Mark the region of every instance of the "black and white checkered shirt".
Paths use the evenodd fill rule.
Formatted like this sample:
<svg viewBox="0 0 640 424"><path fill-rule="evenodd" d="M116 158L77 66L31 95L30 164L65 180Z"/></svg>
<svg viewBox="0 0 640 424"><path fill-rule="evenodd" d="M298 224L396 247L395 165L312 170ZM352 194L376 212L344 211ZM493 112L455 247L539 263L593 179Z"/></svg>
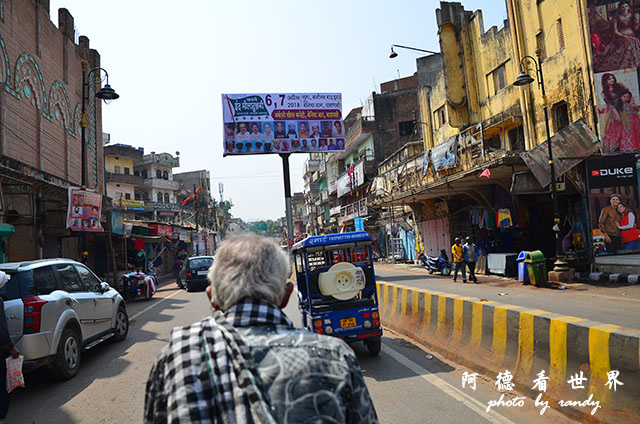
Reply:
<svg viewBox="0 0 640 424"><path fill-rule="evenodd" d="M279 308L259 300L245 299L232 307L224 314L218 313L190 326L173 329L169 345L162 350L150 373L145 400L145 423L295 423L302 422L377 423L376 415L357 360L351 348L341 340L296 329Z"/></svg>

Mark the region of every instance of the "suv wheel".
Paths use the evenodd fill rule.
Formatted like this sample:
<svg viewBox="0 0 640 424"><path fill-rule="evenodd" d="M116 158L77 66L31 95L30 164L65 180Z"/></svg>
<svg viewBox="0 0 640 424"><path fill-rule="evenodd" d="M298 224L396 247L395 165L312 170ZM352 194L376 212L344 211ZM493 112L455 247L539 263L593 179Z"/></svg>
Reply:
<svg viewBox="0 0 640 424"><path fill-rule="evenodd" d="M129 329L129 322L128 315L125 308L121 305L118 309L116 316L115 326L113 340L116 342L121 341L125 339L128 333Z"/></svg>
<svg viewBox="0 0 640 424"><path fill-rule="evenodd" d="M81 356L81 345L80 340L76 332L71 328L66 328L63 332L58 347L56 358L53 365L54 368L52 373L55 378L65 380L72 378L77 374L79 368Z"/></svg>

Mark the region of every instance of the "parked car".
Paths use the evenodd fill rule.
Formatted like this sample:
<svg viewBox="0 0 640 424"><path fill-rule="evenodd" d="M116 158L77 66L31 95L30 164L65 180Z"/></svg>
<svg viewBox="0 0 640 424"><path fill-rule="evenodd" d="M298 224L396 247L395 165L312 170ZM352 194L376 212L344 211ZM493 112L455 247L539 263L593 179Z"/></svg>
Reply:
<svg viewBox="0 0 640 424"><path fill-rule="evenodd" d="M82 350L86 350L106 340L120 341L126 338L129 328L129 321L124 300L118 292L100 279L85 265L69 259L45 259L40 260L0 264L0 269L11 277L0 293L3 299L10 336L16 347L25 358L23 369L29 371L45 366L49 368L53 376L60 379L69 379L77 374L80 364Z"/></svg>
<svg viewBox="0 0 640 424"><path fill-rule="evenodd" d="M196 256L185 259L184 263L177 276L177 283L181 288L185 288L188 292L196 290L204 290L209 283L207 277L208 271L214 260L212 256Z"/></svg>

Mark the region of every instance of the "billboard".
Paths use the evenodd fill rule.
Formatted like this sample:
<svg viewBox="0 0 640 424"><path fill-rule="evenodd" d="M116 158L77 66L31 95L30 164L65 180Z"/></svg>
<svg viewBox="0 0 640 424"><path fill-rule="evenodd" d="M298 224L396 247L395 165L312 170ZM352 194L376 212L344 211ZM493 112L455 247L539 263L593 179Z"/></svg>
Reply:
<svg viewBox="0 0 640 424"><path fill-rule="evenodd" d="M341 93L273 93L269 94L222 94L223 122L223 156L253 154L345 151L345 132L342 117Z"/></svg>
<svg viewBox="0 0 640 424"><path fill-rule="evenodd" d="M638 182L635 155L621 155L610 157L588 159L587 164L589 188L589 201L592 227L592 234L593 246L595 255L630 253L638 253L638 244L637 215L639 210L638 193Z"/></svg>
<svg viewBox="0 0 640 424"><path fill-rule="evenodd" d="M68 202L67 227L73 231L102 232L103 228L100 221L101 211L102 196L98 193L93 192L89 190L83 190L78 187L69 187L68 192Z"/></svg>
<svg viewBox="0 0 640 424"><path fill-rule="evenodd" d="M603 155L614 155L640 151L640 97L638 68L640 67L640 36L637 32L640 7L638 0L626 1L596 0L588 0L590 39L592 50L598 119L602 143L601 147Z"/></svg>

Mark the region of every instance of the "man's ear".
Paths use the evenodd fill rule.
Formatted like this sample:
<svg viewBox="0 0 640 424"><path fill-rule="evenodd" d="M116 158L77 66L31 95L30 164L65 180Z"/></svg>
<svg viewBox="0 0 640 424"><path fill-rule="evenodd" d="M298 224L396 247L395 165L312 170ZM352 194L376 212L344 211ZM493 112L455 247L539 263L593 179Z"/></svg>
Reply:
<svg viewBox="0 0 640 424"><path fill-rule="evenodd" d="M284 309L287 305L294 288L294 286L292 282L287 282L286 286L285 287L285 291L280 307L280 309Z"/></svg>
<svg viewBox="0 0 640 424"><path fill-rule="evenodd" d="M211 303L212 296L211 287L212 286L208 285L205 291L208 298ZM220 309L217 305L213 304L212 303L212 308L215 312L215 310L220 310Z"/></svg>

